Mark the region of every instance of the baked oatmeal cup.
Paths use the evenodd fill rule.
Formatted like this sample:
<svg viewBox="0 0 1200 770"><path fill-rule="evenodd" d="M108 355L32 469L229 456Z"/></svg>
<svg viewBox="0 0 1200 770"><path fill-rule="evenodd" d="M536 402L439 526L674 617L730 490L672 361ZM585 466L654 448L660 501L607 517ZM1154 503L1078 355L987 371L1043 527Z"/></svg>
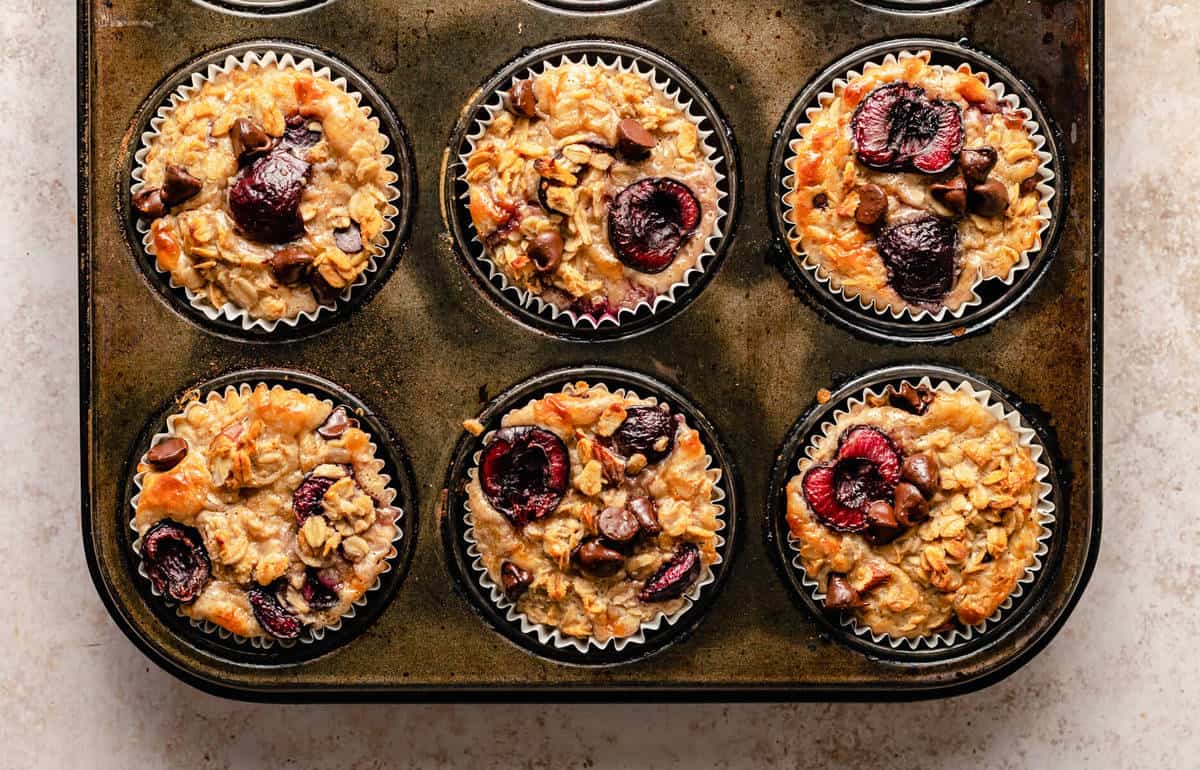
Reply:
<svg viewBox="0 0 1200 770"><path fill-rule="evenodd" d="M567 56L517 72L507 90L484 106L479 128L469 137L468 150L460 159L474 235L483 248L482 256L521 297L521 304L594 325L643 307L653 310L676 299L674 295L713 254L710 242L719 236L724 196L715 151L680 89L637 60L620 57L616 63Z"/></svg>
<svg viewBox="0 0 1200 770"><path fill-rule="evenodd" d="M948 312L956 317L982 301L976 288L992 278L1010 284L1030 263L1029 254L1043 247L1042 236L1050 224L1053 173L1040 126L1004 85L964 63L955 67L931 62L931 52L891 54L835 80L807 111L788 147L783 212L790 248L829 290L858 305L895 318L941 320Z"/></svg>
<svg viewBox="0 0 1200 770"><path fill-rule="evenodd" d="M811 442L786 488L786 518L794 563L817 602L841 614L853 632L896 646L935 646L973 637L1001 615L1040 569L1054 519L1043 449L1015 412L1008 412L966 383L953 387L944 381L934 388L927 379L869 391L835 414Z"/></svg>
<svg viewBox="0 0 1200 770"><path fill-rule="evenodd" d="M169 274L171 286L183 288L191 305L213 320L221 316L270 331L281 321L292 325L348 298L352 287L364 283L385 251L400 195L386 136L359 92L349 91L346 80L307 58L251 52L238 57L231 54L176 89L151 120L135 158L131 204L145 248L159 272Z"/></svg>
<svg viewBox="0 0 1200 770"><path fill-rule="evenodd" d="M697 431L664 403L623 390L580 381L506 413L477 456L466 489L465 537L478 579L495 603L543 642L582 651L644 641L643 632L676 622L714 579L713 567L722 561L724 514L721 471L711 467L711 458ZM471 419L463 427L479 436L484 428Z"/></svg>
<svg viewBox="0 0 1200 770"><path fill-rule="evenodd" d="M247 384L198 398L167 420L167 432L158 435L137 466L133 521L140 573L150 581L154 594L175 605L179 614L206 630L250 640L257 646L322 638L326 630L337 630L390 568L401 532L397 522L404 512L392 505L397 495L371 440L345 408L294 389Z"/></svg>

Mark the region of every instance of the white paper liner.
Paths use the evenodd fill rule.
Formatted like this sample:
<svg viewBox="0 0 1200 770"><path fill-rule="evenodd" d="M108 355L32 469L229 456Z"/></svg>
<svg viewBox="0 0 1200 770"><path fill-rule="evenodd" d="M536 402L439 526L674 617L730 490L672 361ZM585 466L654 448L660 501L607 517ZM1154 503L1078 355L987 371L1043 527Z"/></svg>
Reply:
<svg viewBox="0 0 1200 770"><path fill-rule="evenodd" d="M381 260L391 246L391 233L395 228L394 220L399 212L396 202L402 195L395 183L400 179L394 170L397 159L386 151L393 140L380 125L379 117L371 117L371 106L364 104L361 92L350 90L345 77L334 75L329 66L318 66L311 58L295 59L291 53L278 54L275 50L266 49L237 55L229 54L221 63L209 63L203 73L197 70L171 93L166 103L159 107L149 124L149 129L141 134L138 148L134 155L133 184L130 189L131 196L143 187L144 162L151 142L157 137L160 126L173 109L199 91L207 81L236 69L247 70L254 66L304 70L326 79L345 92L358 104L385 141L382 158L387 169L388 206L384 209L384 223L379 241L362 245L372 252L366 267L338 296L334 303L318 305L315 310L302 312L290 318L266 319L252 316L248 310L230 301L218 307L209 302L206 294L178 284L170 273L159 268L149 224L139 216L136 221L136 229L142 236L142 247L151 258L153 269L167 280L171 288L184 291L190 305L212 321L223 318L232 322L239 322L244 330L259 328L269 333L274 331L280 322L295 328L301 321L314 322L323 312L336 310L337 301L349 301L355 289L367 283L370 275L377 271Z"/></svg>
<svg viewBox="0 0 1200 770"><path fill-rule="evenodd" d="M840 625L851 630L856 635L895 649L906 647L911 651L923 648L940 649L971 640L977 635L983 634L1009 610L1042 568L1056 520L1056 509L1052 498L1053 488L1046 480L1051 470L1043 460L1047 452L1034 431L1025 424L1019 412L1005 410L1003 405L992 401L990 390L976 390L965 380L955 385L946 380L938 380L936 386L928 375L917 380L907 379L902 381L917 387L922 385L944 393L960 391L969 395L982 405L994 416L1008 424L1018 437L1018 443L1029 450L1036 467L1037 502L1033 510L1042 527L1032 561L1010 594L991 616L979 624L963 628L956 626L950 630L919 637L894 637L876 632L861 624L851 612L840 612ZM809 576L801 560L799 540L789 532L788 544L794 555L790 565L799 573L802 582L818 606L824 606L825 595L818 582ZM870 388L848 401L846 409L837 409L820 425L819 432L827 437L838 419L863 405L869 398L885 396L886 386L877 390ZM797 473L804 473L813 463L814 442L810 440L797 464Z"/></svg>
<svg viewBox="0 0 1200 770"><path fill-rule="evenodd" d="M616 316L607 311L598 318L548 303L532 292L513 285L506 274L493 262L468 217L467 226L471 234L470 243L462 246L469 251L468 256L485 266L488 280L500 286L501 292L512 295L521 307L556 321L565 317L573 327L597 329L604 325L618 326L648 308L652 314L678 301L678 295L707 270L706 263L715 256L717 247L725 236L722 226L729 213L722 204L730 196L726 186L727 177L718 170L722 157L710 139L715 131L700 128L706 116L694 111L692 101L674 81L640 59L622 54L614 54L616 63L606 63L599 54L583 54L578 56L566 55L537 62L512 74L513 82L543 74L550 69L568 64L580 64L602 68L611 72L635 73L648 78L655 89L666 95L683 114L697 126L699 139L705 158L714 171L717 194L717 210L712 229L693 267L684 273L681 280L653 298L653 303L644 299L634 306L618 308ZM505 91L495 91L471 119L479 124L476 129L465 137L466 150L457 156L456 179L468 188L459 196L464 206L469 202L469 186L466 179L468 159L492 122L504 109ZM719 120L712 116L710 123Z"/></svg>
<svg viewBox="0 0 1200 770"><path fill-rule="evenodd" d="M684 595L683 605L674 613L661 612L652 619L641 624L637 633L624 637L613 637L601 642L592 637L582 638L567 635L554 626L535 622L516 609L516 604L508 599L486 570L475 536L469 498L464 500L463 522L467 525L462 536L468 544L467 554L472 558L471 566L477 574L478 583L488 592L493 603L504 612L506 621L517 624L522 633L533 636L543 645L551 645L560 649L572 649L584 655L590 649L607 649L610 645L619 653L630 645L646 643L646 632L658 631L664 623L672 627L688 612L699 598L704 587L715 581L713 568L724 561L721 552L727 540L719 533L724 530L726 509L721 503L727 496L722 486L723 474L721 468L712 468L712 456L706 454L707 474L713 483L713 504L717 509L718 528L716 538L716 556L712 563L706 566L700 576ZM477 478L482 449L474 453L468 475L469 482ZM636 399L641 398L632 389L618 388L611 393ZM485 435L482 443L485 448L496 431L492 430ZM656 405L658 398L649 395L645 400ZM567 392L573 385L565 384L561 392ZM608 389L603 383L597 383L594 387Z"/></svg>
<svg viewBox="0 0 1200 770"><path fill-rule="evenodd" d="M133 514L128 524L135 534L133 549L138 558L137 573L149 583L151 593L169 606L175 606L177 616L186 620L195 628L206 634L212 634L223 640L232 640L237 644L267 650L276 645L289 649L298 643L307 644L322 640L328 632L338 632L346 620L355 617L359 608L366 605L370 595L382 586L382 577L394 568L394 561L399 553L397 545L403 537L403 531L399 524L405 513L403 509L392 505L397 495L396 490L390 486L391 478L388 474L378 473L385 487L386 500L375 502L383 506L393 506L398 512L395 517L396 529L391 548L381 563L383 567L372 584L335 623L317 629L304 624L299 638L291 640L277 639L271 636L247 637L234 633L208 620L191 617L183 613L178 603L163 596L150 579L141 552L142 536L137 527L136 513L146 472L138 472L134 477L135 493L131 499ZM174 435L175 422L183 417L201 401L195 400L188 403L184 410L167 417L167 431L157 433L150 439L149 448ZM235 393L248 397L256 387L243 382L240 386L228 385L222 394L227 398ZM376 472L382 471L386 463L377 457L374 463ZM217 391L210 391L204 399L205 403L217 397ZM354 418L354 408L342 404L349 417ZM370 445L373 454L377 453L379 447L371 440ZM339 406L329 399L323 398L323 402L333 407ZM147 463L146 453L142 455L140 464ZM304 393L296 388L288 388L289 391Z"/></svg>
<svg viewBox="0 0 1200 770"><path fill-rule="evenodd" d="M1021 257L1006 276L983 277L978 273L971 285L971 296L954 309L943 305L935 310L906 306L895 307L875 299L869 300L855 289L838 283L836 277L802 251L800 238L788 200L795 188L795 165L799 143L810 122L799 122L789 143L789 154L784 160L785 175L782 180L784 188L782 203L789 248L801 258L800 264L832 293L864 310L895 319L905 318L914 322L929 320L939 323L947 317L960 318L970 308L984 302L977 289L984 281L997 280L1010 287L1020 272L1031 266L1030 254L1046 247L1043 236L1051 224L1050 201L1056 196L1052 183L1056 176L1050 166L1053 156L1042 149L1047 143L1041 127L1028 108L1022 107L1016 94L1007 94L1004 81L991 82L991 72L978 73L1000 102L1006 103L1025 118L1024 124L1040 162L1037 170L1040 180L1036 188L1040 198L1038 238L1034 248L1022 250ZM831 90L823 90L816 97L817 106L806 107L805 116L808 120L836 99L836 90L844 87L852 80L871 70L916 56L929 55L928 51L901 51L884 56L883 65L866 61L859 70L850 70L843 76L834 79L830 85ZM963 61L957 69L975 74L968 62Z"/></svg>

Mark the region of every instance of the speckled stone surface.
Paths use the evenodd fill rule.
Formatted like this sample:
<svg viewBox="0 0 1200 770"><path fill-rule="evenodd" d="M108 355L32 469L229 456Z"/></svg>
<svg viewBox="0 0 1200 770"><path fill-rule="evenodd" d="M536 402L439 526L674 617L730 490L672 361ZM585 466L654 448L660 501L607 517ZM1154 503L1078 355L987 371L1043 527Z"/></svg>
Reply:
<svg viewBox="0 0 1200 770"><path fill-rule="evenodd" d="M1189 132L1200 111L1200 94L1185 86L1199 53L1200 1L1120 0L1110 3L1108 24L1106 462L1104 547L1091 586L1069 623L1047 650L1013 677L983 692L948 701L904 705L566 706L259 706L226 702L194 691L153 666L120 634L100 604L87 575L79 537L75 220L73 3L8 0L0 25L0 231L4 236L0 315L0 450L3 454L0 585L8 619L0 631L0 767L488 767L861 767L935 765L953 767L1187 767L1195 764L1194 714L1200 698L1192 639L1200 630L1200 539L1190 487L1200 455L1197 371L1200 367L1197 239L1191 208L1200 204L1200 162Z"/></svg>

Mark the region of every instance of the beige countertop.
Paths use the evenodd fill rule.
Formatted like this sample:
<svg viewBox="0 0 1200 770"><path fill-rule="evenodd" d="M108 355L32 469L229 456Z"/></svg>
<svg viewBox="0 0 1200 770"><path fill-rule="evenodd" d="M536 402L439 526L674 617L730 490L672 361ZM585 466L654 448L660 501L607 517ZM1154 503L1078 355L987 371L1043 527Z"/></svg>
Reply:
<svg viewBox="0 0 1200 770"><path fill-rule="evenodd" d="M3 451L0 586L8 620L0 631L0 767L444 767L613 768L969 766L978 770L1017 767L1194 767L1199 746L1193 726L1200 697L1194 639L1200 632L1200 533L1191 483L1200 481L1200 347L1195 338L1200 322L1200 244L1192 206L1200 207L1200 158L1194 136L1200 113L1200 93L1193 86L1200 54L1200 0L1110 0L1108 25L1105 535L1099 565L1081 604L1057 639L1022 671L988 690L948 701L896 705L348 706L280 707L226 702L190 689L155 667L123 637L104 611L87 574L79 538L75 221L74 4L68 0L10 0L0 25L0 205L3 273L0 308L0 446Z"/></svg>

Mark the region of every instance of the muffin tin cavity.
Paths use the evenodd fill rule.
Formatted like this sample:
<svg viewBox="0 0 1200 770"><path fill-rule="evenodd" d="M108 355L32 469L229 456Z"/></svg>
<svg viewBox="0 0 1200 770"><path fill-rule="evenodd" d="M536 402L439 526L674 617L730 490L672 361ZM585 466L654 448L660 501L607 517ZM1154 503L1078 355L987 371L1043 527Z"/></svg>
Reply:
<svg viewBox="0 0 1200 770"><path fill-rule="evenodd" d="M1061 136L1028 87L1010 70L992 57L961 44L933 38L905 38L885 41L859 49L828 66L802 89L787 111L776 132L769 160L768 209L776 240L777 262L798 293L831 320L867 338L896 342L947 342L984 330L1014 309L1034 288L1048 268L1056 252L1067 203L1067 174L1060 154ZM868 302L832 286L828 276L789 242L796 237L786 198L793 183L793 172L789 167L795 155L792 146L799 128L807 124L809 110L820 106L821 94L834 91L834 82L852 72L862 72L866 63L882 63L888 56L929 51L931 65L958 66L965 63L976 73L987 73L992 84L1001 83L1006 94L1016 98L1019 108L1029 111L1027 123L1042 142L1039 152L1044 154L1038 172L1041 180L1036 189L1050 218L1040 233L1040 245L1028 252L1008 276L987 279L973 285L971 299L953 310L944 307L936 312L899 310Z"/></svg>
<svg viewBox="0 0 1200 770"><path fill-rule="evenodd" d="M983 378L954 367L909 365L888 367L860 374L842 384L823 402L815 403L794 422L779 450L769 481L765 524L767 541L782 579L791 588L795 599L840 643L877 659L906 663L937 663L973 654L1002 643L1046 598L1045 586L1053 580L1067 535L1068 523L1061 512L1066 511L1068 491L1062 471L1063 462L1054 433L1040 421L1041 411ZM1038 485L1048 485L1035 500L1034 514L1043 523L1042 535L1037 538L1034 563L995 613L980 625L908 640L874 633L845 613L828 610L818 584L800 565L787 520L787 487L816 437L832 425L836 415L872 392L881 395L888 387L922 383L924 377L935 391L942 382L955 391L964 383L976 396L987 399L987 407L994 414L1001 410L1007 421L1018 420L1023 444L1034 448L1034 459L1039 467Z"/></svg>
<svg viewBox="0 0 1200 770"><path fill-rule="evenodd" d="M644 659L693 634L723 587L737 543L740 491L736 468L712 425L684 395L658 380L637 372L601 366L587 366L555 370L531 378L502 392L475 417L483 427L478 436L465 432L456 446L445 480L444 502L440 517L445 557L458 589L468 598L474 610L501 635L528 652L561 663L588 666L610 666ZM682 610L643 624L638 634L605 644L574 639L542 625L530 623L503 595L482 570L470 518L467 488L488 436L500 427L500 420L512 410L580 381L605 386L612 392L622 389L669 406L673 413L683 415L688 426L696 430L710 457L709 468L721 472L714 488L714 503L722 510L716 546L717 558L685 595L688 599Z"/></svg>
<svg viewBox="0 0 1200 770"><path fill-rule="evenodd" d="M249 16L284 16L302 13L330 3L335 0L192 0L199 5L232 15Z"/></svg>
<svg viewBox="0 0 1200 770"><path fill-rule="evenodd" d="M867 7L879 10L913 15L926 14L934 14L959 10L985 2L985 0L852 0L855 2Z"/></svg>
<svg viewBox="0 0 1200 770"><path fill-rule="evenodd" d="M580 14L597 14L616 13L649 5L657 0L525 0L532 5L558 11Z"/></svg>
<svg viewBox="0 0 1200 770"><path fill-rule="evenodd" d="M576 341L605 341L629 338L658 327L683 310L709 284L725 258L738 217L740 180L737 148L722 113L709 92L678 65L657 52L625 42L603 39L578 39L553 43L528 51L506 64L488 79L465 108L452 133L440 183L445 225L452 236L459 263L488 301L517 323L548 335ZM569 60L611 69L637 70L674 99L697 125L701 149L716 172L716 218L695 266L667 290L640 304L596 317L553 306L511 284L487 253L471 220L465 160L477 140L502 107L504 96L515 82Z"/></svg>
<svg viewBox="0 0 1200 770"><path fill-rule="evenodd" d="M403 444L389 426L363 402L331 381L299 371L280 369L254 369L234 372L194 385L167 402L145 427L130 456L122 498L124 554L143 602L165 627L211 658L244 665L283 666L305 663L345 645L370 626L386 608L403 581L416 546L418 528L418 505L415 482ZM395 551L375 584L354 602L338 623L310 632L306 628L296 640L244 639L205 621L193 620L176 611L176 604L158 593L149 579L144 555L145 539L132 525L143 476L136 471L152 446L162 444L171 416L184 414L192 396L205 400L210 393L227 393L227 389L262 384L297 390L344 409L351 419L356 420L375 446L375 458L383 463L379 473L395 496L388 505L402 511L396 518L397 535L391 540Z"/></svg>
<svg viewBox="0 0 1200 770"><path fill-rule="evenodd" d="M406 131L389 104L375 87L346 63L311 47L275 40L255 40L211 51L180 66L151 93L136 113L131 130L132 137L124 164L117 205L133 258L145 281L172 310L211 333L244 341L281 342L307 338L324 331L366 304L385 284L399 262L406 247L416 206L417 186L414 160ZM229 301L217 309L205 298L176 283L169 272L160 269L147 247L151 229L132 206L132 188L140 183L147 142L161 124L160 119L186 93L203 85L213 74L245 66L281 66L316 72L359 100L359 106L367 108L388 146L382 151L387 173L396 178L387 184L390 204L383 217L382 250L370 257L365 268L331 301L320 304L314 310L275 320L258 319Z"/></svg>

